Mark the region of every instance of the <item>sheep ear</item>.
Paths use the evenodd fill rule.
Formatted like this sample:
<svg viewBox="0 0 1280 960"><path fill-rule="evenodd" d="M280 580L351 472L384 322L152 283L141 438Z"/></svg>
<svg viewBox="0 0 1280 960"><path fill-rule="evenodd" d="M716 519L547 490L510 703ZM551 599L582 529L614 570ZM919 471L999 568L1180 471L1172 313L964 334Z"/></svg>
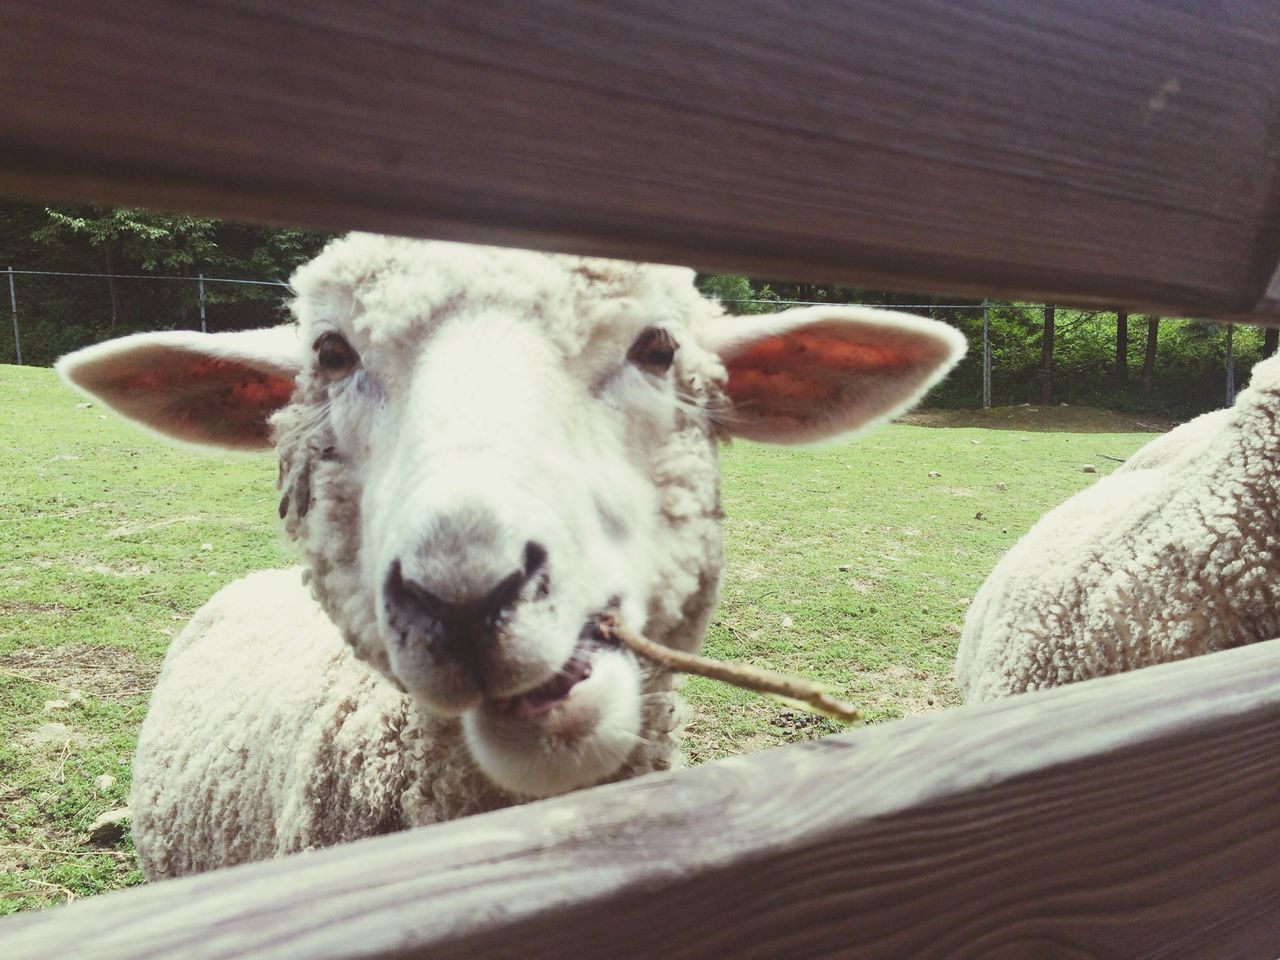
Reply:
<svg viewBox="0 0 1280 960"><path fill-rule="evenodd" d="M731 434L756 441L796 444L838 437L881 423L911 407L963 357L967 344L962 334L944 323L908 314L851 306L796 308L769 316L715 318L701 340L719 355L728 370L728 392L734 407L725 424Z"/></svg>
<svg viewBox="0 0 1280 960"><path fill-rule="evenodd" d="M259 450L271 447L270 416L290 400L302 357L297 327L285 326L263 330L210 334L176 331L132 335L85 348L60 358L55 367L66 382L124 417L142 425L167 438L226 449Z"/></svg>

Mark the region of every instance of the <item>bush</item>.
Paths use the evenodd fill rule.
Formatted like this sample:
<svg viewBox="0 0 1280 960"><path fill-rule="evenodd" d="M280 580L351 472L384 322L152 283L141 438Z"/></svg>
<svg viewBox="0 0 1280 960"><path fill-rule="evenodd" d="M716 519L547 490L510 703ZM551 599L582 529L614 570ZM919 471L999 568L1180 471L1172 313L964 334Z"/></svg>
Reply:
<svg viewBox="0 0 1280 960"><path fill-rule="evenodd" d="M1051 403L1096 406L1186 418L1225 405L1226 326L1199 320L1160 320L1156 356L1150 391L1144 390L1141 380L1147 325L1144 318L1131 318L1127 378L1117 379L1114 366L1116 314L1058 309L1056 316ZM1041 343L1043 335L1043 311L1039 306L995 305L991 308L992 405L1039 404L1041 396ZM929 395L929 404L942 407L973 407L981 402L982 351L980 307L938 315L965 332L971 351L953 374ZM1236 326L1233 346L1236 387L1241 389L1262 352L1262 331L1256 327Z"/></svg>

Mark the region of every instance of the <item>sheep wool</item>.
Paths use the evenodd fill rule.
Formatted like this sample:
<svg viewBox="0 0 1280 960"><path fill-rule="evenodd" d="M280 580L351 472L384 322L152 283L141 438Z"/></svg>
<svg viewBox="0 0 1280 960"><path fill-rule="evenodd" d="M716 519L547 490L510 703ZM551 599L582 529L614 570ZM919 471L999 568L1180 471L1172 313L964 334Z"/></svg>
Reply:
<svg viewBox="0 0 1280 960"><path fill-rule="evenodd" d="M134 840L147 878L172 877L433 823L677 765L685 710L670 674L633 656L593 628L606 612L673 649L697 650L717 601L723 560L718 445L733 436L790 444L849 434L907 409L963 355L963 337L933 320L857 307L816 307L759 318L733 318L697 292L692 270L357 234L335 241L294 276L296 324L266 331L204 335L177 331L124 337L64 357L58 369L72 385L164 437L226 449L274 449L279 458L280 517L302 567L252 574L215 594L171 645L139 735L131 800Z"/></svg>
<svg viewBox="0 0 1280 960"><path fill-rule="evenodd" d="M1171 661L1280 636L1280 614L1273 588L1280 570L1280 532L1277 528L1280 441L1275 418L1280 408L1280 357L1257 364L1250 384L1232 408L1198 417L1144 447L1119 469L1047 514L1004 556L978 592L966 618L957 656L956 677L965 700L984 700Z"/></svg>
<svg viewBox="0 0 1280 960"><path fill-rule="evenodd" d="M300 568L258 572L227 586L205 605L171 646L143 730L133 770L132 829L143 873L150 879L178 876L236 863L250 862L509 806L522 798L494 786L478 769L460 736L459 721L425 716L407 696L357 657L302 583ZM609 780L621 779L680 764L679 736L685 713L666 676L650 698L647 742ZM245 638L253 638L253 660L245 664Z"/></svg>

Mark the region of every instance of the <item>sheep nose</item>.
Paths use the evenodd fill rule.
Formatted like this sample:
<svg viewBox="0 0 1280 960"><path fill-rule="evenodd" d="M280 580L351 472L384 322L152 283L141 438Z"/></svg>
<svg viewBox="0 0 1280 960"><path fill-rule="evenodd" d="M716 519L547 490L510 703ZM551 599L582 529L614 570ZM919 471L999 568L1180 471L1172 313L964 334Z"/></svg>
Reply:
<svg viewBox="0 0 1280 960"><path fill-rule="evenodd" d="M547 551L540 543L531 540L525 544L521 566L497 580L478 585L452 583L448 597L442 595L444 590L427 579L407 577L399 557L391 563L384 585L384 602L401 627L410 633L421 636L429 643L438 643L469 666L475 664L479 649L500 619L516 605L525 586L547 562Z"/></svg>

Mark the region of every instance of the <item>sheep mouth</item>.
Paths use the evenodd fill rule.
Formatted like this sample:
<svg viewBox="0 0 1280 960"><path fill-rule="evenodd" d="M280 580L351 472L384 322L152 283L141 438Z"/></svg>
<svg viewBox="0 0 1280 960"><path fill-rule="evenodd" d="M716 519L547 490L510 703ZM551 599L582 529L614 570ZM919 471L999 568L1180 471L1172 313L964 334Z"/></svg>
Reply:
<svg viewBox="0 0 1280 960"><path fill-rule="evenodd" d="M523 718L534 718L544 715L567 700L576 686L592 676L592 659L599 649L616 648L616 643L606 639L599 631L597 622L593 617L583 628L569 658L549 680L534 688L516 695L493 699L493 705L503 714Z"/></svg>

